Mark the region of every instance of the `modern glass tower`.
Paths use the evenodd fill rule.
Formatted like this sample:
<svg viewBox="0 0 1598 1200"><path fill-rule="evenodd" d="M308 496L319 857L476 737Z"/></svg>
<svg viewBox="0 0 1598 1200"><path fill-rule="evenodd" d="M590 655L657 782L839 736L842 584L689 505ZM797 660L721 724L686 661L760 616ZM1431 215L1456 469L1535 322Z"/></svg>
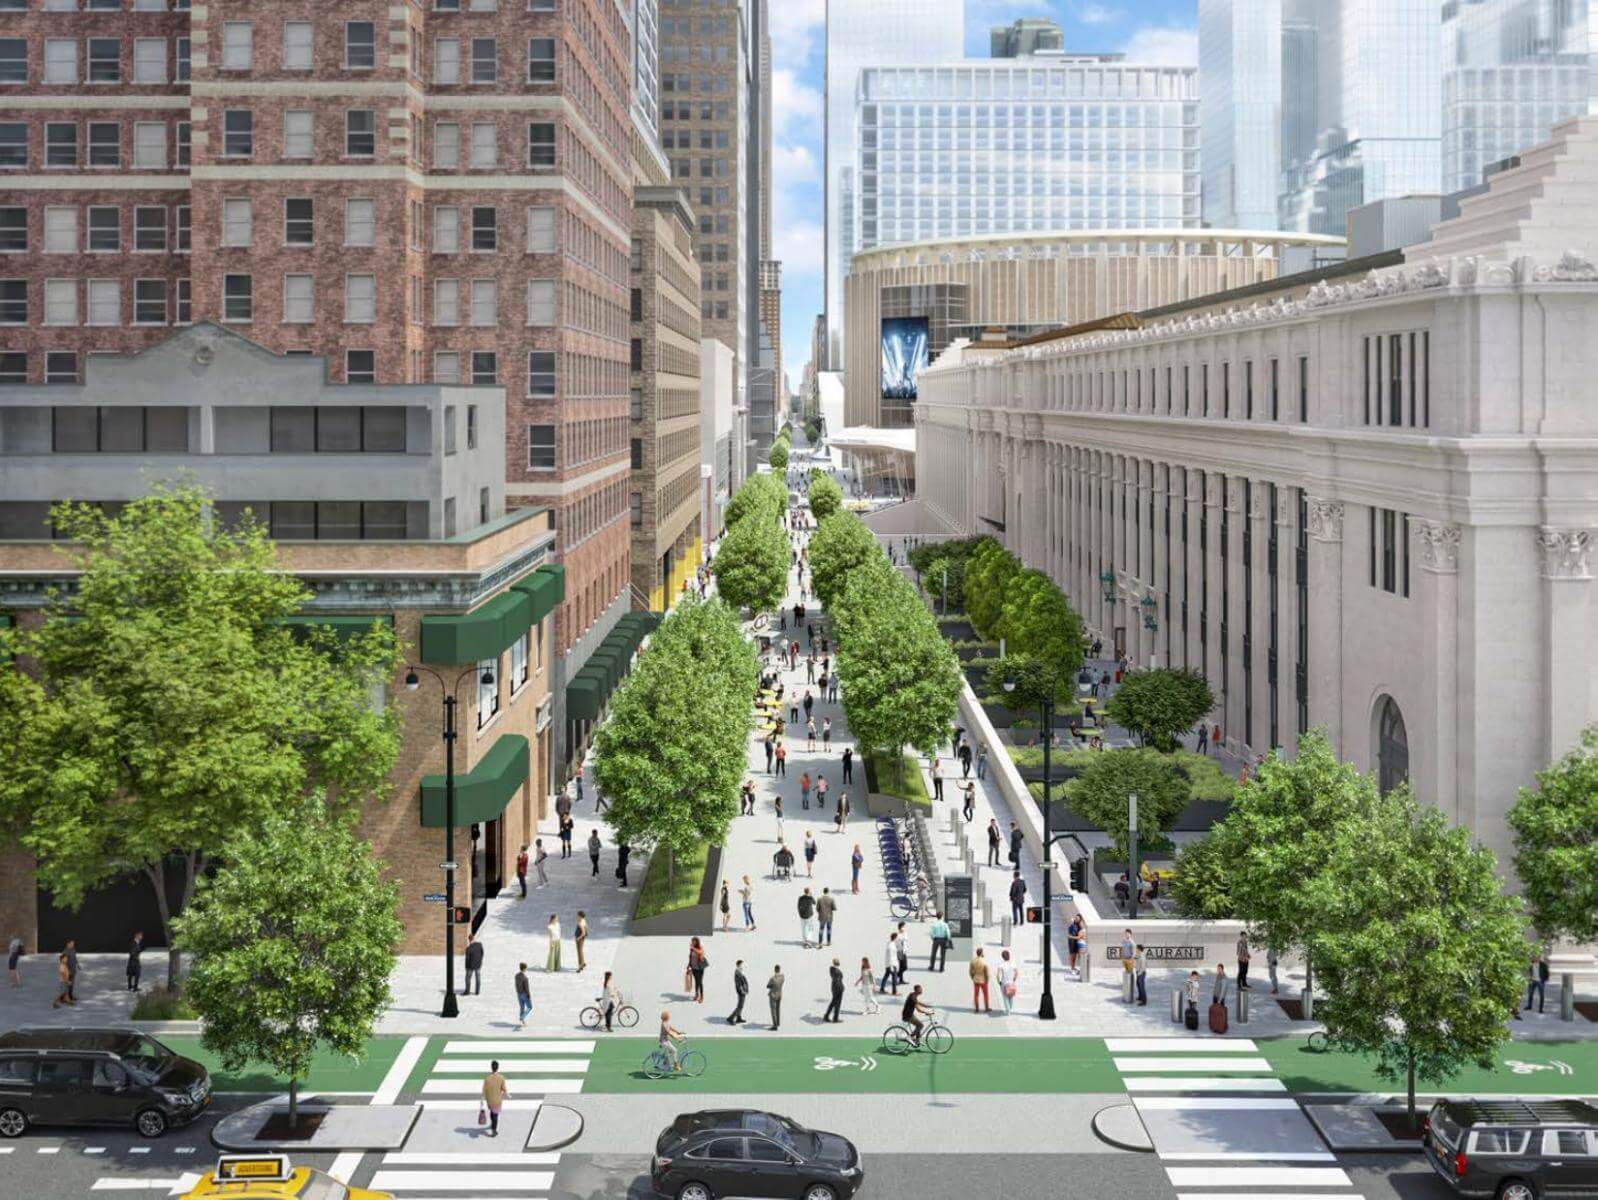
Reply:
<svg viewBox="0 0 1598 1200"><path fill-rule="evenodd" d="M1548 138L1553 124L1567 117L1598 110L1598 26L1588 0L1450 0L1443 8L1442 123L1442 168L1444 192L1453 192L1480 184L1484 168Z"/></svg>
<svg viewBox="0 0 1598 1200"><path fill-rule="evenodd" d="M853 223L844 221L844 195L856 156L855 133L855 101L861 67L896 65L930 66L963 58L964 0L828 0L826 20L825 129L825 309L827 318L829 362L842 368L843 281L853 249L848 235Z"/></svg>
<svg viewBox="0 0 1598 1200"><path fill-rule="evenodd" d="M1272 229L1276 228L1282 120L1282 0L1200 0L1198 7L1200 111L1203 161L1203 217L1209 226L1230 229Z"/></svg>

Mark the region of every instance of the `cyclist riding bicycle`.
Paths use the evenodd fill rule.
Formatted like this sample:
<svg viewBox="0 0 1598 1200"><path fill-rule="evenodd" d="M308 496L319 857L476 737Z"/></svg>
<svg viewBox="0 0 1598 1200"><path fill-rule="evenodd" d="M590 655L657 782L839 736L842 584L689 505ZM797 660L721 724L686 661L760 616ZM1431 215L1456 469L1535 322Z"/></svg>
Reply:
<svg viewBox="0 0 1598 1200"><path fill-rule="evenodd" d="M902 1020L911 1027L913 1045L920 1046L922 1033L926 1023L921 1020L918 1014L925 1014L929 1019L935 1015L934 1010L922 1002L921 998L923 989L922 985L916 984L906 999L902 1011Z"/></svg>
<svg viewBox="0 0 1598 1200"><path fill-rule="evenodd" d="M677 1042L685 1040L685 1035L670 1024L669 1011L663 1010L661 1014L661 1020L659 1032L659 1052L669 1064L672 1071L677 1072L681 1070Z"/></svg>

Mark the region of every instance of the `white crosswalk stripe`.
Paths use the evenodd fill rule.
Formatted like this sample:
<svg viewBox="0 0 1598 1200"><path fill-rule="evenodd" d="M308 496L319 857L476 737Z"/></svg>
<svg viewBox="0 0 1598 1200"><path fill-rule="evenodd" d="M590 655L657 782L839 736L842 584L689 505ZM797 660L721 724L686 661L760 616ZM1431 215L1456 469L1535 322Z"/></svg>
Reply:
<svg viewBox="0 0 1598 1200"><path fill-rule="evenodd" d="M1286 1085L1276 1078L1181 1077L1173 1076L1134 1076L1123 1079L1123 1084L1130 1093L1186 1094L1201 1093L1249 1093L1286 1092Z"/></svg>
<svg viewBox="0 0 1598 1200"><path fill-rule="evenodd" d="M1342 1168L1256 1166L1228 1167L1166 1167L1171 1184L1177 1187L1228 1187L1232 1188L1300 1186L1323 1188L1352 1186L1350 1179Z"/></svg>

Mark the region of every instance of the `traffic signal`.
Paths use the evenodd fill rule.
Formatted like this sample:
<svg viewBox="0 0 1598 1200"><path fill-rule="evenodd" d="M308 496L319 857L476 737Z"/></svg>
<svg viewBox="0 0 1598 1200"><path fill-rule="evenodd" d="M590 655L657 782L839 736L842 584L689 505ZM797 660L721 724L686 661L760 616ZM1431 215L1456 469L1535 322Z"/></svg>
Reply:
<svg viewBox="0 0 1598 1200"><path fill-rule="evenodd" d="M1087 858L1080 858L1072 861L1069 868L1071 889L1074 893L1083 894L1087 893Z"/></svg>
<svg viewBox="0 0 1598 1200"><path fill-rule="evenodd" d="M454 924L468 924L471 919L471 910L469 906L455 906L452 911L453 917Z"/></svg>
<svg viewBox="0 0 1598 1200"><path fill-rule="evenodd" d="M1042 906L1027 906L1025 912L1026 924L1041 924L1043 920L1043 910Z"/></svg>

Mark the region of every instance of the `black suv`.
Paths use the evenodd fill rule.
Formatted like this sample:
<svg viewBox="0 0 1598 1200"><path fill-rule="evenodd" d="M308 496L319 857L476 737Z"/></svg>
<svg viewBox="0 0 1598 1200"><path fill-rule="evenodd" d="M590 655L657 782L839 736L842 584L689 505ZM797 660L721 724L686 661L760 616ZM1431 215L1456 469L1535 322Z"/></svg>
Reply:
<svg viewBox="0 0 1598 1200"><path fill-rule="evenodd" d="M1598 1107L1582 1101L1504 1101L1453 1100L1435 1103L1426 1120L1425 1153L1433 1168L1461 1195L1509 1200L1535 1200L1543 1196L1598 1196Z"/></svg>
<svg viewBox="0 0 1598 1200"><path fill-rule="evenodd" d="M680 1115L658 1138L650 1178L655 1191L682 1200L711 1200L724 1196L821 1200L848 1200L863 1182L863 1171L856 1147L839 1135L808 1130L785 1117L755 1110L716 1110Z"/></svg>
<svg viewBox="0 0 1598 1200"><path fill-rule="evenodd" d="M203 1112L213 1098L208 1073L201 1064L179 1056L151 1036L135 1031L111 1029L61 1029L40 1027L0 1033L0 1137L17 1138L31 1125L131 1125L146 1137L159 1137L172 1125L186 1124Z"/></svg>

